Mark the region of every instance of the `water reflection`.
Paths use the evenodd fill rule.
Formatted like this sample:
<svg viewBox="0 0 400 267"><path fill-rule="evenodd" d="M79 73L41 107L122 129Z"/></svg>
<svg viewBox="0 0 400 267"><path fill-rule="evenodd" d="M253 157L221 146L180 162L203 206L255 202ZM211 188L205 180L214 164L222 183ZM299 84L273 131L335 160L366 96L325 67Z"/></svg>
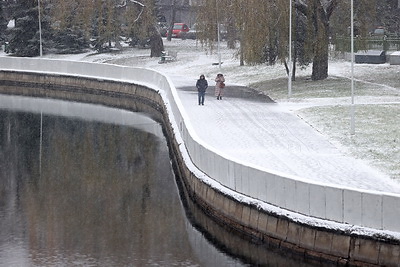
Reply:
<svg viewBox="0 0 400 267"><path fill-rule="evenodd" d="M42 158L41 174L39 173L40 129L40 114L2 110L0 120L0 266L67 266L74 265L97 266L147 266L151 265L166 266L209 266L210 260L212 266L242 266L240 261L227 256L211 245L186 219L172 172L167 148L164 139L146 131L123 126L43 114ZM198 248L193 247L193 238L200 241L208 255L197 252ZM153 126L160 127L152 121Z"/></svg>
<svg viewBox="0 0 400 267"><path fill-rule="evenodd" d="M4 96L0 96L0 158L0 266L310 266L295 259L275 253L269 247L253 244L212 221L185 196L184 189L179 192L171 166L167 146L159 125L143 115L97 106L57 101Z"/></svg>

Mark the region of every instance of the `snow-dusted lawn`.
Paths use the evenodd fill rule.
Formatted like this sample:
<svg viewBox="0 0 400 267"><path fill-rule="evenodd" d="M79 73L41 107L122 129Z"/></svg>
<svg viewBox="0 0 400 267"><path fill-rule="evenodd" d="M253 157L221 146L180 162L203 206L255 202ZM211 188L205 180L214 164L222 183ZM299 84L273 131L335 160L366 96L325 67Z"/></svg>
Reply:
<svg viewBox="0 0 400 267"><path fill-rule="evenodd" d="M174 39L170 42L164 39L164 43L166 50L178 52L178 61L164 64L158 64L159 58L149 58L150 50L127 48L122 51L109 54L88 54L60 56L66 59L108 63L132 66L140 66L155 69L166 74L175 79L177 87L195 83L200 74L205 74L207 79L212 81L218 72L223 72L228 85L245 85L263 91L281 105L300 117L317 130L327 137L344 153L366 161L400 182L400 66L392 66L388 64L373 65L369 64L355 64L354 72L355 82L355 135L350 135L351 71L351 63L339 60L331 60L329 66L330 77L323 81L310 81L311 68L297 70L297 80L292 83L292 98L288 99L287 79L282 65L270 66L266 65L248 66L239 66L239 61L234 55L237 51L227 49L224 42L221 46L221 59L223 63L221 68L212 64L218 62L217 48L211 52L203 47L200 43L192 40L186 40ZM61 57L50 55L46 57Z"/></svg>
<svg viewBox="0 0 400 267"><path fill-rule="evenodd" d="M287 78L278 78L268 81L261 81L252 85L288 107L320 132L329 137L343 152L368 162L393 178L400 181L400 75L400 67L387 64L372 65L368 64L355 64L354 69L355 87L355 135L350 135L351 71L351 66L349 62L339 61L330 62L330 77L323 81L310 81L309 76L300 76L293 82L292 95L288 101Z"/></svg>
<svg viewBox="0 0 400 267"><path fill-rule="evenodd" d="M349 153L357 158L364 159L396 180L400 181L400 169L399 165L400 161L400 132L399 128L400 122L400 103L395 104L380 104L358 105L356 110L355 117L356 126L355 129L355 135L351 135L349 131L349 124L350 118L348 106L343 105L325 106L315 107L299 110L299 115L321 132L337 143L337 147L341 147L343 151Z"/></svg>

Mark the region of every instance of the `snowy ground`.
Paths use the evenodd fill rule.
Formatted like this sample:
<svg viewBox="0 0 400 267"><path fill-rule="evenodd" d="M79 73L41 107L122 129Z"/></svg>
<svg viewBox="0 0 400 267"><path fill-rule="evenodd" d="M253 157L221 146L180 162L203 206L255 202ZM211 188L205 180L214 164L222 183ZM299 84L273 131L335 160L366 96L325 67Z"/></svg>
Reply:
<svg viewBox="0 0 400 267"><path fill-rule="evenodd" d="M58 58L144 67L155 69L169 76L179 90L179 95L199 137L232 159L254 165L283 172L326 183L372 190L400 193L400 135L399 128L400 95L399 82L400 66L380 65L355 65L356 87L362 89L356 89L356 135L350 135L349 120L350 88L350 63L343 61L331 61L329 66L330 70L330 78L323 83L312 82L306 79L311 73L310 69L301 70L296 74L303 79L293 84L292 95L288 100L283 66L239 66L239 61L233 57L234 51L221 47L221 68L213 64L218 62L216 50L211 53L195 41L174 39L170 42L164 40L166 50L178 52L178 61L159 65L158 58L149 58L149 50L144 50L128 48L120 52L99 55L89 54L58 56ZM195 83L200 74L205 74L211 86L215 85L212 81L218 72L223 72L227 82L227 97L221 101L214 99L211 87L206 97L206 105L200 107L196 104ZM229 87L237 89L239 85L256 87L272 97L277 104L238 98L228 95Z"/></svg>

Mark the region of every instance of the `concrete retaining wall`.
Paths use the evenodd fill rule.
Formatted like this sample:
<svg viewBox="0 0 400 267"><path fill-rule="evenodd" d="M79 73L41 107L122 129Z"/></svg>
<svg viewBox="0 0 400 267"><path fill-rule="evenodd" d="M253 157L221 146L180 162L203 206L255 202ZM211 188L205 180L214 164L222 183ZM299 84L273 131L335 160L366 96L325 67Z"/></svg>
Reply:
<svg viewBox="0 0 400 267"><path fill-rule="evenodd" d="M389 55L389 59L390 65L400 65L400 51L395 51L397 52L394 52Z"/></svg>
<svg viewBox="0 0 400 267"><path fill-rule="evenodd" d="M358 51L355 55L355 63L374 64L381 64L386 63L386 53L385 51L377 50L369 50L365 51Z"/></svg>
<svg viewBox="0 0 400 267"><path fill-rule="evenodd" d="M68 61L18 58L1 57L0 65L2 69L52 73L58 75L76 75L82 77L92 77L106 81L115 81L132 82L155 90L160 93L168 104L169 112L173 113L173 121L175 129L179 131L178 136L182 138L192 161L198 168L209 176L223 185L239 193L256 198L267 203L301 214L322 219L381 230L388 230L400 233L400 225L398 221L400 213L394 212L393 207L400 207L400 195L390 194L337 187L329 187L323 184L311 183L306 182L300 177L289 176L268 170L262 170L247 166L229 159L229 155L222 155L205 144L197 137L192 128L189 120L180 102L175 88L168 78L157 72L148 69L119 66L115 65Z"/></svg>
<svg viewBox="0 0 400 267"><path fill-rule="evenodd" d="M296 177L286 177L280 174L260 170L234 162L220 155L200 142L194 133L177 97L176 91L169 79L154 71L110 65L50 60L11 58L1 58L0 68L10 70L1 72L0 80L7 93L14 93L98 102L130 109L143 109L143 105L150 107L152 113L159 113L166 127L174 157L177 159L177 170L184 179L186 187L194 199L203 206L204 210L216 218L229 223L232 227L264 240L273 241L292 250L307 251L311 256L334 259L345 258L346 262L379 264L384 263L395 266L400 260L399 241L378 236L374 237L351 232L347 233L301 222L296 223L291 217L269 212L256 205L242 203L217 187L213 187L199 178L187 164L186 150L180 146L183 140L191 159L196 166L210 177L234 191L287 210L313 217L358 226L364 226L380 230L384 229L399 232L400 198L396 195L329 187L321 184L309 184ZM11 92L14 85L23 85L28 89Z"/></svg>

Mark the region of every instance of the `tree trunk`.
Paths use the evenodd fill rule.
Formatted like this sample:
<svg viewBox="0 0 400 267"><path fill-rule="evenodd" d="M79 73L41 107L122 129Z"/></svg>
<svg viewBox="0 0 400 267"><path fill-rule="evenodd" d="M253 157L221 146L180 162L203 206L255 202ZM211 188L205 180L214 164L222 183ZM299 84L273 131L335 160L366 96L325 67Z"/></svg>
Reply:
<svg viewBox="0 0 400 267"><path fill-rule="evenodd" d="M283 63L284 63L285 70L287 75L289 75L289 67L287 62L286 59L285 59Z"/></svg>
<svg viewBox="0 0 400 267"><path fill-rule="evenodd" d="M240 66L244 66L244 48L242 44L242 42L240 39Z"/></svg>
<svg viewBox="0 0 400 267"><path fill-rule="evenodd" d="M236 47L237 32L235 26L235 25L232 18L230 18L228 22L227 31L227 47L230 49L235 49Z"/></svg>
<svg viewBox="0 0 400 267"><path fill-rule="evenodd" d="M327 15L321 4L316 7L315 13L314 28L315 37L314 52L312 74L312 80L322 80L328 78L328 70L329 36L328 37L329 29L329 21Z"/></svg>
<svg viewBox="0 0 400 267"><path fill-rule="evenodd" d="M314 36L315 42L313 46L313 54L312 80L322 80L328 78L328 71L329 35L329 19L337 5L339 1L337 0L331 0L327 2L326 10L324 8L321 0L311 0L308 6L300 2L296 2L296 8L310 19L312 20L312 24L314 32Z"/></svg>
<svg viewBox="0 0 400 267"><path fill-rule="evenodd" d="M314 46L314 53L312 73L312 80L322 80L328 78L328 65L329 45L328 28L327 23L321 23L319 29L319 31L316 36L316 42ZM321 24L325 25L321 27Z"/></svg>
<svg viewBox="0 0 400 267"><path fill-rule="evenodd" d="M167 40L170 41L172 40L172 34L175 21L176 13L176 0L173 1L172 10L172 14L171 19L170 26L168 30L168 33Z"/></svg>
<svg viewBox="0 0 400 267"><path fill-rule="evenodd" d="M293 59L292 70L292 78L291 76L292 81L295 81L296 73L296 68L297 58L295 55Z"/></svg>
<svg viewBox="0 0 400 267"><path fill-rule="evenodd" d="M327 78L328 76L328 46L327 41L323 40L317 40L317 41L315 45L315 52L313 60L312 74L311 78L313 79L311 80L322 80Z"/></svg>
<svg viewBox="0 0 400 267"><path fill-rule="evenodd" d="M162 39L160 34L156 28L156 27L153 26L150 32L151 32L150 40L151 52L150 57L160 57L162 53L163 50L164 52L164 47Z"/></svg>

